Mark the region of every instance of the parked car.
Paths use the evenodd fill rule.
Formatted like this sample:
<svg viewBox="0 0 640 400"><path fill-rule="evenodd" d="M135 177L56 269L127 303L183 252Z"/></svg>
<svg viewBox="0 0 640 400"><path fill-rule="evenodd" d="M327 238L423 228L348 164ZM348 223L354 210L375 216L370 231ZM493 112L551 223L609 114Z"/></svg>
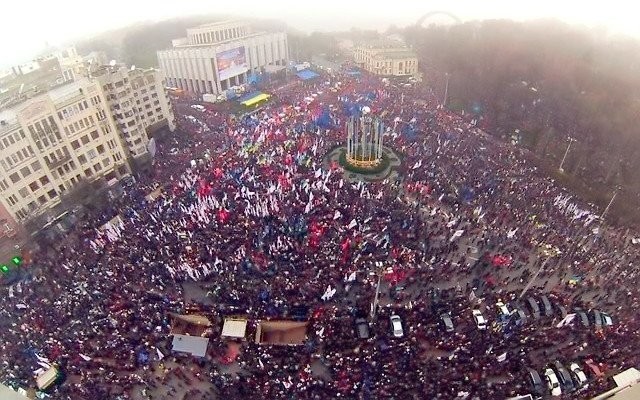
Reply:
<svg viewBox="0 0 640 400"><path fill-rule="evenodd" d="M536 370L531 368L527 368L528 374L529 382L531 386L531 391L535 394L541 396L545 394L544 382L543 381L539 374Z"/></svg>
<svg viewBox="0 0 640 400"><path fill-rule="evenodd" d="M551 303L546 295L542 295L544 296L541 296L541 299L544 311L544 315L547 316L552 316L553 312L553 310L551 304Z"/></svg>
<svg viewBox="0 0 640 400"><path fill-rule="evenodd" d="M548 388L552 396L560 396L562 393L558 379L554 371L550 368L546 368L544 373Z"/></svg>
<svg viewBox="0 0 640 400"><path fill-rule="evenodd" d="M577 308L573 310L577 315L578 316L581 323L584 327L588 327L589 325L589 320L587 315L582 309L578 308Z"/></svg>
<svg viewBox="0 0 640 400"><path fill-rule="evenodd" d="M534 298L532 297L527 297L527 302L529 305L533 319L537 319L540 318L540 309L538 304Z"/></svg>
<svg viewBox="0 0 640 400"><path fill-rule="evenodd" d="M368 321L364 318L356 318L355 321L357 337L360 339L369 339L370 337L370 331Z"/></svg>
<svg viewBox="0 0 640 400"><path fill-rule="evenodd" d="M517 304L515 310L514 316L516 324L516 325L521 326L527 321L527 316L525 311L523 307L519 304Z"/></svg>
<svg viewBox="0 0 640 400"><path fill-rule="evenodd" d="M472 314L477 327L480 330L486 330L487 328L487 322L485 318L483 316L480 310L474 309L473 311L472 309Z"/></svg>
<svg viewBox="0 0 640 400"><path fill-rule="evenodd" d="M582 369L576 362L570 364L569 369L574 381L578 387L587 387L588 385L586 375L584 371Z"/></svg>
<svg viewBox="0 0 640 400"><path fill-rule="evenodd" d="M572 392L576 389L570 374L560 361L556 360L554 364L557 374L558 379L563 392L568 393Z"/></svg>
<svg viewBox="0 0 640 400"><path fill-rule="evenodd" d="M501 301L496 302L497 312L499 316L499 317L508 318L510 315L510 311L507 305Z"/></svg>
<svg viewBox="0 0 640 400"><path fill-rule="evenodd" d="M393 336L397 338L400 338L404 336L404 335L401 318L397 314L393 314L390 318Z"/></svg>
<svg viewBox="0 0 640 400"><path fill-rule="evenodd" d="M454 331L454 327L453 322L449 313L444 313L440 315L440 317L443 327L446 332L452 332Z"/></svg>
<svg viewBox="0 0 640 400"><path fill-rule="evenodd" d="M590 315L591 313L593 323L594 323L596 330L600 329L602 326L602 320L600 312L597 310L591 310Z"/></svg>

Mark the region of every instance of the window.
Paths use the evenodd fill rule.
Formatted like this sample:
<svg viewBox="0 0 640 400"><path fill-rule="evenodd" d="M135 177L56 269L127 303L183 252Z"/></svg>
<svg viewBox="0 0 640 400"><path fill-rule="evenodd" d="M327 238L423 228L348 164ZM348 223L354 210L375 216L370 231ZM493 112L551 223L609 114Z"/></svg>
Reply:
<svg viewBox="0 0 640 400"><path fill-rule="evenodd" d="M19 189L19 193L22 198L26 198L29 194L27 187L26 187Z"/></svg>
<svg viewBox="0 0 640 400"><path fill-rule="evenodd" d="M49 198L53 200L56 196L57 198L57 191L56 193L55 189L53 189L51 190L47 193L49 197Z"/></svg>
<svg viewBox="0 0 640 400"><path fill-rule="evenodd" d="M11 181L14 183L16 183L20 181L20 177L16 171L15 173L11 174L10 177Z"/></svg>
<svg viewBox="0 0 640 400"><path fill-rule="evenodd" d="M8 197L8 203L12 206L14 206L18 201L17 197L14 195L12 195Z"/></svg>
<svg viewBox="0 0 640 400"><path fill-rule="evenodd" d="M63 184L60 184L59 186L59 190L61 193L65 191L65 188Z"/></svg>
<svg viewBox="0 0 640 400"><path fill-rule="evenodd" d="M50 181L47 175L44 176L40 178L40 183L43 185L45 185L49 183Z"/></svg>
<svg viewBox="0 0 640 400"><path fill-rule="evenodd" d="M45 196L43 195L41 195L38 199L39 203L42 205L44 205L46 202L47 201Z"/></svg>
<svg viewBox="0 0 640 400"><path fill-rule="evenodd" d="M82 144L85 145L88 143L89 143L89 139L87 135L84 135L81 139Z"/></svg>
<svg viewBox="0 0 640 400"><path fill-rule="evenodd" d="M93 171L90 169L85 169L84 172L87 177L89 177L93 175Z"/></svg>
<svg viewBox="0 0 640 400"><path fill-rule="evenodd" d="M100 145L96 148L98 152L98 154L103 154L105 151L104 145Z"/></svg>
<svg viewBox="0 0 640 400"><path fill-rule="evenodd" d="M37 171L41 169L41 165L39 161L37 160L31 164L31 168L33 171Z"/></svg>
<svg viewBox="0 0 640 400"><path fill-rule="evenodd" d="M38 189L39 189L39 185L37 181L35 181L29 184L29 187L33 193L34 192Z"/></svg>
<svg viewBox="0 0 640 400"><path fill-rule="evenodd" d="M8 183L7 185L6 180L1 180L0 183L0 189L3 190L7 190L8 188Z"/></svg>
<svg viewBox="0 0 640 400"><path fill-rule="evenodd" d="M36 209L37 207L37 203L36 205L35 201L31 201L28 205L29 210L33 210L32 211Z"/></svg>
<svg viewBox="0 0 640 400"><path fill-rule="evenodd" d="M102 162L102 163L105 168L109 166L111 162L109 158L105 158Z"/></svg>
<svg viewBox="0 0 640 400"><path fill-rule="evenodd" d="M91 132L91 138L93 139L97 139L99 138L99 134L97 130L95 130Z"/></svg>
<svg viewBox="0 0 640 400"><path fill-rule="evenodd" d="M95 149L92 149L88 151L87 156L90 158L88 159L93 159L97 157L97 153Z"/></svg>
<svg viewBox="0 0 640 400"><path fill-rule="evenodd" d="M30 175L31 172L28 166L24 166L26 167L21 168L20 172L21 172L22 177L26 178L26 177Z"/></svg>
<svg viewBox="0 0 640 400"><path fill-rule="evenodd" d="M96 172L101 171L102 167L100 164L101 163L96 163L93 167Z"/></svg>
<svg viewBox="0 0 640 400"><path fill-rule="evenodd" d="M85 164L87 162L87 158L83 155L79 155L78 158L78 159L81 164Z"/></svg>
<svg viewBox="0 0 640 400"><path fill-rule="evenodd" d="M75 140L71 142L71 145L72 149L76 150L81 147L80 146L79 142L76 140Z"/></svg>

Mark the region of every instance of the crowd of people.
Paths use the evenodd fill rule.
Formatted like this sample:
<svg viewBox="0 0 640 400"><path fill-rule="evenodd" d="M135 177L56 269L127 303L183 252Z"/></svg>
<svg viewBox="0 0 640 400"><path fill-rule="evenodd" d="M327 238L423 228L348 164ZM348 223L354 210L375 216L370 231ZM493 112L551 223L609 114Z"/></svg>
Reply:
<svg viewBox="0 0 640 400"><path fill-rule="evenodd" d="M30 278L11 288L1 288L6 305L0 312L0 380L32 388L36 371L56 364L67 379L50 393L54 399L171 398L219 398L378 399L442 398L497 399L528 393L525 365L539 370L556 359L592 358L613 373L638 364L638 344L630 339L640 327L634 311L638 304L638 251L631 230L605 224L592 206L581 201L539 171L529 151L498 140L476 127L475 121L442 108L426 84L400 85L373 76L338 73L311 83L292 83L272 89L273 100L250 114L235 118L211 106L200 112L186 98L173 99L179 130L160 140L150 176L140 176L108 210L79 224L64 242L33 254ZM480 332L471 319L471 309L479 308L495 322L495 301L515 302L531 275L541 269L530 291L548 293L562 306L605 309L614 317L615 325L599 331L575 325L556 329L556 321L532 322L507 332L496 327ZM401 164L387 179L361 180L324 156L345 142L344 124L348 117L360 114L365 105L385 123L384 144L402 156ZM243 314L251 320L289 317L299 305L308 309L309 327L307 343L293 348L243 342L234 373L218 361L226 346L220 335L222 316ZM208 357L198 360L171 353L169 313L182 313L194 306L215 322ZM374 339L362 340L354 333L354 316L369 316L377 287L383 287L380 302L370 323ZM444 302L456 325L455 333L445 333L438 325L435 297ZM579 395L584 398L610 387L610 380L596 378ZM405 337L392 337L389 315L401 315ZM166 394L158 389L176 379L183 382Z"/></svg>

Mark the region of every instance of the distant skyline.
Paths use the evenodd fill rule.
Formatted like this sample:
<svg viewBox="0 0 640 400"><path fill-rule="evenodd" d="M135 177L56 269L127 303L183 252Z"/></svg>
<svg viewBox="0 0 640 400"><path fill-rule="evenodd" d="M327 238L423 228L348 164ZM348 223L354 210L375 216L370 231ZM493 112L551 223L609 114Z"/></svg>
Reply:
<svg viewBox="0 0 640 400"><path fill-rule="evenodd" d="M347 30L353 27L384 31L390 24L402 27L416 21L419 16L431 11L446 11L454 14L464 21L479 19L513 19L518 21L543 18L554 18L568 23L605 28L612 33L620 33L640 38L640 27L635 12L640 7L631 1L611 0L606 2L541 0L529 2L506 0L458 0L454 2L439 0L398 0L387 3L368 1L323 0L318 2L253 0L231 1L181 0L177 1L123 0L111 0L100 3L76 0L47 1L41 0L22 0L4 4L0 7L3 17L0 27L1 46L0 69L31 59L45 48L46 43L56 46L111 29L120 28L137 22L154 21L196 14L229 14L241 17L280 19L292 27L306 32L317 31Z"/></svg>

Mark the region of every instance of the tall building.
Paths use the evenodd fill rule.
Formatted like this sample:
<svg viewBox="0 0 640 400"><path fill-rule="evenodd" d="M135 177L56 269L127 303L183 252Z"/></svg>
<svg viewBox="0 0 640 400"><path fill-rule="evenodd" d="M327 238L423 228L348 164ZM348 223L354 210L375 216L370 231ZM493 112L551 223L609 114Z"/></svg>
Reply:
<svg viewBox="0 0 640 400"><path fill-rule="evenodd" d="M195 94L213 93L218 94L233 86L245 83L249 74L263 72L267 66L287 66L289 55L287 37L286 33L251 33L249 25L239 21L225 21L198 26L187 30L187 37L173 40L173 48L156 52L160 67L167 77L167 84Z"/></svg>
<svg viewBox="0 0 640 400"><path fill-rule="evenodd" d="M127 150L120 138L116 124L110 113L106 97L98 81L83 78L58 87L14 107L0 111L0 203L14 221L23 222L29 217L39 214L60 203L60 196L83 179L92 180L102 176L107 180L119 178L131 171L127 159Z"/></svg>
<svg viewBox="0 0 640 400"><path fill-rule="evenodd" d="M410 49L394 42L383 43L368 45L357 46L354 51L354 60L357 65L373 74L385 76L410 76L418 74L418 59L416 53Z"/></svg>
<svg viewBox="0 0 640 400"><path fill-rule="evenodd" d="M92 75L100 84L104 92L111 113L115 120L119 131L133 157L137 158L146 154L148 143L154 131L167 126L171 131L175 131L175 120L168 97L165 92L165 84L161 72L156 69L149 69L127 68L121 65L105 65L94 71Z"/></svg>

